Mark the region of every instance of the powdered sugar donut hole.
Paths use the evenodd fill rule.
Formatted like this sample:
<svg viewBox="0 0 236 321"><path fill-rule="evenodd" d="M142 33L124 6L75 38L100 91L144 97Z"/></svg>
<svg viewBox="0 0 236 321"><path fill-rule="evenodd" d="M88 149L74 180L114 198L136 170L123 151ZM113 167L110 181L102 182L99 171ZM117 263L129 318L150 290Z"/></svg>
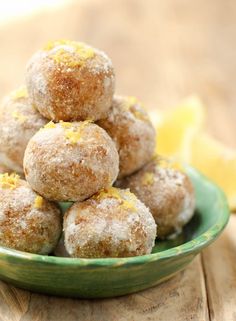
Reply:
<svg viewBox="0 0 236 321"><path fill-rule="evenodd" d="M0 174L0 245L22 251L40 254L48 254L52 252L56 245L60 236L62 228L62 224L61 213L57 206L33 192L26 181L19 179L19 176L12 174Z"/></svg>
<svg viewBox="0 0 236 321"><path fill-rule="evenodd" d="M83 202L77 202L68 210L64 217L65 248L71 257L91 258L114 257L129 257L147 254L151 253L154 244L156 233L156 224L151 214L144 204L138 200L136 196L127 190L121 190L113 187L100 192L91 198Z"/></svg>
<svg viewBox="0 0 236 321"><path fill-rule="evenodd" d="M154 153L156 142L155 144L156 135L155 130L149 119L148 115L135 97L127 97L115 96L108 117L99 121L98 120L98 125L105 129L115 142L119 153L120 161L120 165L119 178L132 174L143 166L149 161L150 161Z"/></svg>
<svg viewBox="0 0 236 321"><path fill-rule="evenodd" d="M71 123L61 122L56 124L52 122L48 124L31 139L26 150L24 160L24 167L26 179L32 188L41 195L50 200L57 201L81 201L91 196L103 188L107 188L112 185L118 175L119 161L119 157L114 143L107 133L100 127L88 121Z"/></svg>
<svg viewBox="0 0 236 321"><path fill-rule="evenodd" d="M97 120L106 116L111 105L115 84L115 78L113 66L111 61L105 53L89 46L83 43L66 40L61 40L48 43L44 49L39 51L33 56L28 64L26 74L26 81L30 99L33 104L43 116L51 120L57 121L62 120L66 121L85 120L89 119L93 120Z"/></svg>
<svg viewBox="0 0 236 321"><path fill-rule="evenodd" d="M48 121L40 115L38 111L34 109L29 101L27 92L25 87L21 87L10 94L3 102L0 108L0 162L11 170L19 173L23 173L23 158L26 147L30 139L39 129L45 125Z"/></svg>
<svg viewBox="0 0 236 321"><path fill-rule="evenodd" d="M195 207L195 200L194 189L188 176L182 170L176 168L177 166L164 160L153 160L137 173L123 180L122 188L123 187L129 188L150 210L157 224L157 237L163 239L176 236L182 231L183 226L187 224L193 216Z"/></svg>

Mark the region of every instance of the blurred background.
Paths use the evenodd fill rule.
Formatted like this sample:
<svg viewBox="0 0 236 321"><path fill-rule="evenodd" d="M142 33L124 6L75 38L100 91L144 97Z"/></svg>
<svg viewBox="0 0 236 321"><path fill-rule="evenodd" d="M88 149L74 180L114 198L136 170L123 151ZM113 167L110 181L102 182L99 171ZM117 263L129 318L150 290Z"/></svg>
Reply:
<svg viewBox="0 0 236 321"><path fill-rule="evenodd" d="M200 0L196 1L182 0L76 0L40 0L9 0L0 2L0 96L24 82L24 72L27 61L34 52L50 39L65 38L84 41L104 50L112 58L116 71L118 93L138 96L148 108L153 110L168 108L174 105L186 96L196 93L202 99L208 110L208 129L211 133L229 146L235 147L236 128L235 124L236 116L236 97L234 93L236 80L236 61L235 57L236 43L236 0Z"/></svg>
<svg viewBox="0 0 236 321"><path fill-rule="evenodd" d="M236 80L236 61L235 57L236 45L236 0L200 0L196 1L182 0L79 0L75 1L65 0L9 0L0 2L0 95L3 95L23 82L25 66L32 53L50 39L66 38L85 41L107 52L112 59L116 70L117 80L117 92L137 96L151 109L170 107L186 96L193 94L198 94L208 108L209 118L216 117L221 120L221 125L213 121L209 122L209 128L212 133L230 146L236 147L236 97L234 93Z"/></svg>

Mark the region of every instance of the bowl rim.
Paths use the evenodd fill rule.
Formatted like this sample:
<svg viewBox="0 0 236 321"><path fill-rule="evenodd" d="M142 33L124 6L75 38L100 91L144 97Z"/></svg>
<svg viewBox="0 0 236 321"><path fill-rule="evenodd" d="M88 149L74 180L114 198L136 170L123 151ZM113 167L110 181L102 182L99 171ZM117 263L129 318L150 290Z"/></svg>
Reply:
<svg viewBox="0 0 236 321"><path fill-rule="evenodd" d="M172 248L159 252L140 256L121 258L77 258L59 257L44 255L30 253L12 249L6 247L0 246L0 256L4 256L10 259L18 259L24 263L28 262L41 263L51 265L61 266L69 267L67 266L86 267L116 267L132 265L138 265L158 260L165 260L174 257L179 257L191 253L195 255L203 248L207 246L217 238L223 230L227 224L230 216L230 212L225 194L219 187L194 168L185 165L186 172L191 174L192 177L195 176L199 177L204 183L210 185L215 191L218 196L217 200L220 210L220 214L216 222L206 231L192 240Z"/></svg>

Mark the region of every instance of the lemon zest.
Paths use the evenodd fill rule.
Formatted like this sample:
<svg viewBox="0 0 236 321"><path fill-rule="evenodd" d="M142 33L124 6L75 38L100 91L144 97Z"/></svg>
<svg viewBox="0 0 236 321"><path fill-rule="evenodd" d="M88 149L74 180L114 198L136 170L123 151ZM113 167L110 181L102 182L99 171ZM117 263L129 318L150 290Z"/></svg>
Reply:
<svg viewBox="0 0 236 321"><path fill-rule="evenodd" d="M65 133L65 137L73 144L79 143L78 142L81 138L81 131L79 128L77 131L69 130L68 129Z"/></svg>
<svg viewBox="0 0 236 321"><path fill-rule="evenodd" d="M87 120L83 122L82 122L79 127L75 130L73 128L71 129L66 129L65 133L65 137L73 144L74 144L78 143L81 139L84 129L86 128L88 124L92 123L92 120Z"/></svg>
<svg viewBox="0 0 236 321"><path fill-rule="evenodd" d="M91 58L95 55L95 53L93 49L80 42L71 41L67 40L58 40L60 41L49 42L44 48L45 51L49 51L53 49L58 46L68 46L74 49L74 52L71 52L62 47L60 48L55 52L53 52L49 54L57 64L64 64L68 66L69 67L73 67L82 66L85 62L86 61ZM76 55L73 54L75 53Z"/></svg>
<svg viewBox="0 0 236 321"><path fill-rule="evenodd" d="M129 97L125 97L123 103L122 101L122 106L124 110L129 111L131 107L132 106L136 104L138 103L136 102L138 102L136 97L132 96L127 96Z"/></svg>
<svg viewBox="0 0 236 321"><path fill-rule="evenodd" d="M138 101L136 97L132 96L128 96L123 103L122 106L125 111L128 111L132 113L137 119L145 121L149 120L149 119L146 113L143 112L136 109L135 106L137 104L143 108L143 107L139 101Z"/></svg>
<svg viewBox="0 0 236 321"><path fill-rule="evenodd" d="M18 184L20 178L18 174L13 173L9 175L8 173L3 173L5 174L0 174L0 186L5 189L10 189L12 190L16 188Z"/></svg>
<svg viewBox="0 0 236 321"><path fill-rule="evenodd" d="M136 206L135 206L133 201L131 201L123 200L121 206L122 208L134 211L138 211L137 210Z"/></svg>
<svg viewBox="0 0 236 321"><path fill-rule="evenodd" d="M56 127L55 123L51 121L50 122L46 124L43 128L44 129L51 129Z"/></svg>
<svg viewBox="0 0 236 321"><path fill-rule="evenodd" d="M130 199L132 200L126 200L122 198L120 193L119 189L113 187L109 187L111 188L101 190L99 193L95 194L93 198L97 200L100 200L106 198L114 198L120 201L120 205L119 203L120 208L136 211L137 211L137 209L134 204L135 198L135 196L131 193L128 191L125 192L126 195L132 198Z"/></svg>
<svg viewBox="0 0 236 321"><path fill-rule="evenodd" d="M43 197L42 197L38 195L39 196L36 196L34 203L34 208L38 209L42 208L43 202Z"/></svg>
<svg viewBox="0 0 236 321"><path fill-rule="evenodd" d="M154 174L150 172L146 172L143 177L142 182L144 185L152 185L154 182Z"/></svg>
<svg viewBox="0 0 236 321"><path fill-rule="evenodd" d="M72 127L72 123L68 122L61 121L59 122L62 127L65 128L71 128Z"/></svg>
<svg viewBox="0 0 236 321"><path fill-rule="evenodd" d="M164 168L168 168L178 170L184 172L185 170L182 164L179 162L173 159L164 158L162 157L156 156L156 163L158 167Z"/></svg>
<svg viewBox="0 0 236 321"><path fill-rule="evenodd" d="M135 117L140 120L144 121L148 121L149 119L147 115L146 114L139 111L138 110L130 109L130 110Z"/></svg>
<svg viewBox="0 0 236 321"><path fill-rule="evenodd" d="M119 200L121 199L121 197L120 193L118 189L113 187L111 187L107 189L102 189L99 193L95 194L94 198L100 200L106 198L115 198Z"/></svg>

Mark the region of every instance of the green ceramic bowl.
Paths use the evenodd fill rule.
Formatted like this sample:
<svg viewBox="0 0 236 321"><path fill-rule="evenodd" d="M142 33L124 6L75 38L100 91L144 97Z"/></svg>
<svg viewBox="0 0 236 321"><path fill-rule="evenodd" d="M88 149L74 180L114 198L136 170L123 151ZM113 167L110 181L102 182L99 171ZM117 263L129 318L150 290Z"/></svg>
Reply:
<svg viewBox="0 0 236 321"><path fill-rule="evenodd" d="M226 225L229 218L229 211L225 197L220 189L192 168L186 169L195 187L197 203L196 213L191 221L185 228L183 232L177 239L168 241L157 241L152 254L148 255L130 258L106 259L84 259L62 258L30 254L1 247L0 248L0 278L19 287L33 291L62 296L78 297L83 298L99 298L119 296L139 291L153 286L169 278L179 271L185 268L200 251L214 241L220 234Z"/></svg>

